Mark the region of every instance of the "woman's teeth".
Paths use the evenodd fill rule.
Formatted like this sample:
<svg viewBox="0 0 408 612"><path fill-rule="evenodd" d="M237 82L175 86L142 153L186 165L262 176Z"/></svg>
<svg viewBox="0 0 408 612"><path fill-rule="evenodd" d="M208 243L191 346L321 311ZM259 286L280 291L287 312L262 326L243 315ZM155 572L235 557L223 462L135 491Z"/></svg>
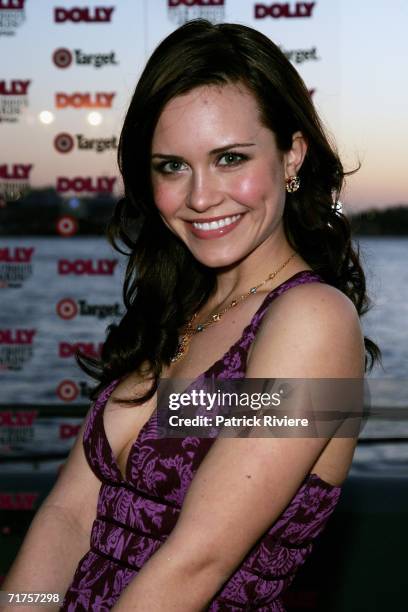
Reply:
<svg viewBox="0 0 408 612"><path fill-rule="evenodd" d="M242 216L240 214L229 217L222 218L216 221L207 222L203 223L193 222L193 226L197 229L203 231L207 231L219 229L230 225L238 220Z"/></svg>

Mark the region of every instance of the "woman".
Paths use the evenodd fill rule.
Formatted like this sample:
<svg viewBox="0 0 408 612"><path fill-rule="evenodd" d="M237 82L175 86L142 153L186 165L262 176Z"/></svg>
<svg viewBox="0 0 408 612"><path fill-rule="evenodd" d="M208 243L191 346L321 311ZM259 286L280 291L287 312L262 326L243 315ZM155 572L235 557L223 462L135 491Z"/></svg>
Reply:
<svg viewBox="0 0 408 612"><path fill-rule="evenodd" d="M363 272L351 244L349 225L337 205L344 174L340 161L327 140L303 81L276 46L263 35L245 26L194 21L182 26L159 45L145 68L130 105L121 135L119 159L126 194L115 210L110 233L113 241L120 239L130 250L124 293L127 311L120 324L110 328L100 363L81 357L82 366L99 380L94 403L59 480L36 517L4 588L66 592L63 610L99 610L176 611L257 609L275 611L285 609L281 598L337 503L354 451L356 437L206 438L158 438L153 414L159 378L192 379L197 388L210 378L322 378L359 379L380 353L374 343L362 337L359 320L367 305Z"/></svg>

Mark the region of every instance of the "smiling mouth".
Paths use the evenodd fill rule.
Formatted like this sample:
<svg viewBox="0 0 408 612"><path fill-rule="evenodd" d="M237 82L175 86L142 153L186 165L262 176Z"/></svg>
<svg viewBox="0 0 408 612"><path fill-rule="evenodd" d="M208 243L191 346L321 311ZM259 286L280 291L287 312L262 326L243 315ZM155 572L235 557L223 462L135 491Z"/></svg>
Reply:
<svg viewBox="0 0 408 612"><path fill-rule="evenodd" d="M192 222L193 227L198 230L203 231L211 231L220 229L231 225L236 222L241 218L241 214L236 215L224 217L220 219L215 220L206 222Z"/></svg>

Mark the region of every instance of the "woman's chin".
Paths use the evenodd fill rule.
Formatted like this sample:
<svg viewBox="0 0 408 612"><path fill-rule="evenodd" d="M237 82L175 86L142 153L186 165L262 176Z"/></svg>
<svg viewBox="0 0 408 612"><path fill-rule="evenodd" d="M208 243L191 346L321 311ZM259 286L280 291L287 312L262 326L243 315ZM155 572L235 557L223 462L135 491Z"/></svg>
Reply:
<svg viewBox="0 0 408 612"><path fill-rule="evenodd" d="M223 255L197 253L192 251L192 255L203 265L207 267L216 269L219 268L223 268L231 266L240 261L242 259L238 255L234 257L231 253L225 254Z"/></svg>

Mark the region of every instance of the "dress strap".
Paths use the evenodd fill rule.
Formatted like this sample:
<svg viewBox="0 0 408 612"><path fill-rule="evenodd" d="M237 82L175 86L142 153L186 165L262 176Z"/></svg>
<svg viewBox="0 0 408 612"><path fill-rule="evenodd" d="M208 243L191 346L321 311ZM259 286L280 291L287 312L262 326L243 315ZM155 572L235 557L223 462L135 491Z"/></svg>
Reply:
<svg viewBox="0 0 408 612"><path fill-rule="evenodd" d="M296 286L313 282L325 282L320 275L310 270L304 270L295 274L291 277L269 292L258 309L255 313L246 329L254 334L256 333L272 301L290 289Z"/></svg>
<svg viewBox="0 0 408 612"><path fill-rule="evenodd" d="M268 293L248 324L244 329L240 338L227 351L223 356L219 359L199 378L200 382L202 377L221 378L223 379L230 378L238 379L246 377L247 360L249 349L255 338L257 332L264 316L273 300L288 290L298 285L314 282L324 282L321 276L314 272L309 270L304 270L295 274Z"/></svg>
<svg viewBox="0 0 408 612"><path fill-rule="evenodd" d="M83 441L83 445L86 458L92 470L101 481L115 481L122 480L120 471L116 464L113 454L108 442L104 428L103 419L103 415L104 409L109 397L121 379L115 379L100 393L93 405L88 417L84 432Z"/></svg>

